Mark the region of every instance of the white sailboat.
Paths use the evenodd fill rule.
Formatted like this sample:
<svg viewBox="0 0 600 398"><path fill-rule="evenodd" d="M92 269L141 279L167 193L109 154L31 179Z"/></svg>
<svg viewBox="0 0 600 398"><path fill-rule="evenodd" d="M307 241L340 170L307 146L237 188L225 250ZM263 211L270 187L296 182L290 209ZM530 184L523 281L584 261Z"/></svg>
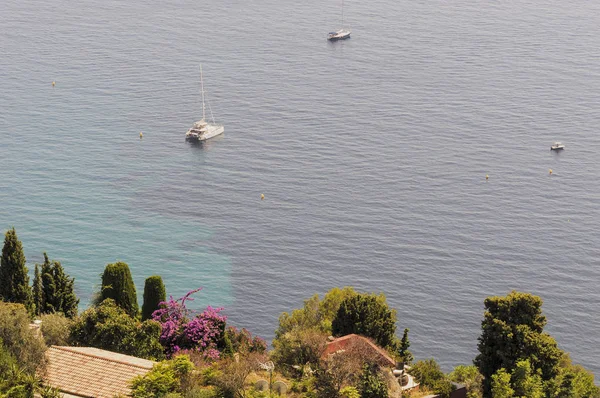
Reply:
<svg viewBox="0 0 600 398"><path fill-rule="evenodd" d="M343 40L346 39L350 38L351 31L344 28L344 4L343 0L342 1L342 28L339 30L334 32L330 32L328 35L327 39L331 41Z"/></svg>
<svg viewBox="0 0 600 398"><path fill-rule="evenodd" d="M214 118L212 114L212 110L210 111L212 123L206 122L205 117L205 94L203 84L203 79L202 66L200 66L201 78L202 104L202 120L195 122L193 126L186 132L186 140L200 141L204 141L211 138L219 135L224 132L224 126L219 124L215 124Z"/></svg>

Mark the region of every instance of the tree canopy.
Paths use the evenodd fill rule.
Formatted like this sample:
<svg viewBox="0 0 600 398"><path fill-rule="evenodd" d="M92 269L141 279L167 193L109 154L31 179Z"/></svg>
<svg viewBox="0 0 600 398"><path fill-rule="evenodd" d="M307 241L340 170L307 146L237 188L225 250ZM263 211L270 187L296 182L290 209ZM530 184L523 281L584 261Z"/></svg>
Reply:
<svg viewBox="0 0 600 398"><path fill-rule="evenodd" d="M517 362L523 359L530 359L532 369L540 371L543 382L549 380L558 375L558 368L563 352L559 349L555 340L549 335L542 331L546 323L546 319L541 310L542 302L541 298L527 293L513 292L506 296L500 297L489 297L484 301L485 309L484 318L482 322L482 333L480 337L478 346L479 354L474 361L479 370L484 377L484 392L490 392L492 376L502 368L509 372L516 368Z"/></svg>
<svg viewBox="0 0 600 398"><path fill-rule="evenodd" d="M358 293L358 294L345 298L341 303L332 324L332 331L335 336L341 336L354 333L362 335L373 339L379 345L383 347L394 348L398 343L395 335L396 329L396 311L389 308L384 295Z"/></svg>

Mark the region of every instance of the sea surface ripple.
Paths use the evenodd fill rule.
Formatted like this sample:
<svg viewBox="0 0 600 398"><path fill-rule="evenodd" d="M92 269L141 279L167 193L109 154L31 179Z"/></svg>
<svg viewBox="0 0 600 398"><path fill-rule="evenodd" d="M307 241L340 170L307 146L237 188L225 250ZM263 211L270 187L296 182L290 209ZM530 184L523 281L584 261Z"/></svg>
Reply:
<svg viewBox="0 0 600 398"><path fill-rule="evenodd" d="M0 5L0 228L17 227L31 269L44 252L61 261L72 276L85 309L107 262L128 261L140 293L146 276L162 274L169 293L176 297L203 285L196 305L224 306L231 322L271 340L281 312L301 307L303 299L337 286L351 285L362 291L384 292L398 312L398 328L410 328L411 347L417 358L435 357L446 370L474 359L485 297L517 289L541 295L550 332L578 363L600 374L600 206L600 111L600 2L531 0L483 1L401 0L345 1L346 25L353 31L351 40L329 44L324 36L340 26L340 1L309 0L302 2L268 0L132 1L3 0ZM202 145L186 144L182 135L201 114L199 68L201 63L211 111L225 126L225 135ZM564 141L567 150L559 154L549 151L552 141Z"/></svg>

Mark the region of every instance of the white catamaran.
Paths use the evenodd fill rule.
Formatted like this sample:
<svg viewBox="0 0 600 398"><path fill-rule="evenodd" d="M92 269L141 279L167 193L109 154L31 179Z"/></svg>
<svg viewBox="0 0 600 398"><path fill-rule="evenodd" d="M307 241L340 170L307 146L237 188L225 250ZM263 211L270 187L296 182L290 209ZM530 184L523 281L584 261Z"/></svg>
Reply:
<svg viewBox="0 0 600 398"><path fill-rule="evenodd" d="M351 31L346 29L344 29L344 5L343 0L342 1L342 28L339 30L335 32L331 32L329 33L327 38L329 41L333 41L342 40L350 38Z"/></svg>
<svg viewBox="0 0 600 398"><path fill-rule="evenodd" d="M186 132L186 140L197 141L203 141L211 138L221 134L224 132L224 126L219 124L215 124L214 118L212 112L209 105L211 116L212 123L205 122L205 94L203 85L203 81L202 66L200 66L201 78L202 104L202 120L195 122L193 126Z"/></svg>

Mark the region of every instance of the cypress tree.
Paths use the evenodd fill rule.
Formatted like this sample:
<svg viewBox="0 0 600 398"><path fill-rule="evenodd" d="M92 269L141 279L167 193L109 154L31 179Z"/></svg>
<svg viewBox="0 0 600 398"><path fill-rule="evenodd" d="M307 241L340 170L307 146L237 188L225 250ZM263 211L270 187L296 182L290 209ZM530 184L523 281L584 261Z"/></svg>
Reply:
<svg viewBox="0 0 600 398"><path fill-rule="evenodd" d="M14 227L6 233L0 261L0 296L4 301L24 304L29 313L33 313L33 306L32 293L29 284L29 280L28 271L21 241L19 241Z"/></svg>
<svg viewBox="0 0 600 398"><path fill-rule="evenodd" d="M160 302L166 301L166 292L164 284L160 276L155 275L147 278L145 282L143 297L142 316L142 321L152 318L152 313L157 310Z"/></svg>
<svg viewBox="0 0 600 398"><path fill-rule="evenodd" d="M130 270L127 264L123 262L118 262L107 265L102 276L102 284L100 296L100 302L108 298L113 299L117 305L125 310L129 315L133 317L137 316L139 310L136 291L131 274Z"/></svg>
<svg viewBox="0 0 600 398"><path fill-rule="evenodd" d="M40 313L52 313L57 312L52 304L52 299L56 294L56 286L54 282L53 274L52 270L52 266L46 253L44 251L44 262L41 266L42 293L41 300L41 308ZM48 302L48 298L50 298L51 302Z"/></svg>
<svg viewBox="0 0 600 398"><path fill-rule="evenodd" d="M409 351L410 343L408 337L409 329L405 327L404 331L403 336L400 342L398 351L398 355L401 361L409 365L413 358L413 354Z"/></svg>
<svg viewBox="0 0 600 398"><path fill-rule="evenodd" d="M38 315L42 314L43 306L42 300L43 296L43 289L42 280L40 272L40 268L38 264L35 264L35 268L33 284L33 300L35 308L35 314Z"/></svg>

